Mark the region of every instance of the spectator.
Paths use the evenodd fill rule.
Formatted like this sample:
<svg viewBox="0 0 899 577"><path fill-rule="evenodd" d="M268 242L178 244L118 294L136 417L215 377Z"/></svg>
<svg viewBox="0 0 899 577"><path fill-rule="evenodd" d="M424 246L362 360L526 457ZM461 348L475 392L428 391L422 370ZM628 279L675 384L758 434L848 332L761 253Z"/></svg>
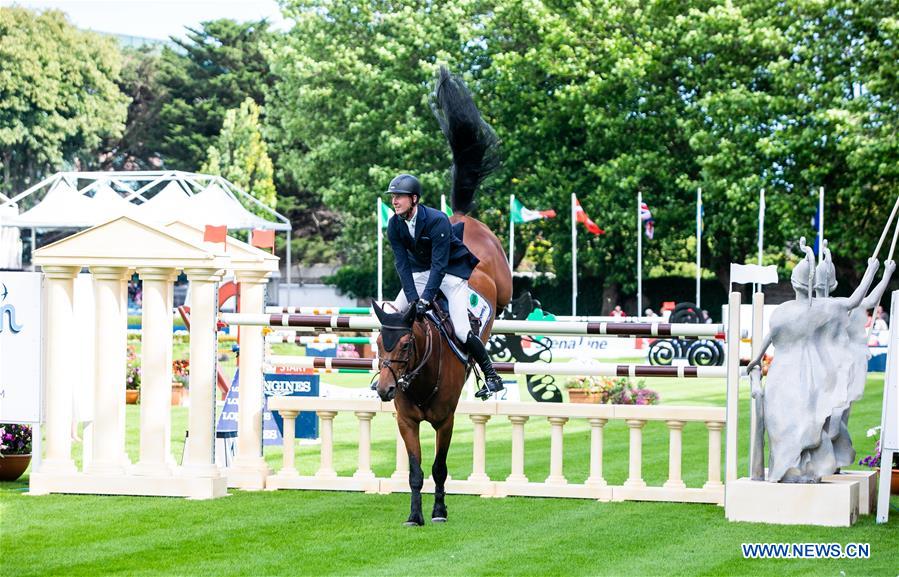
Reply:
<svg viewBox="0 0 899 577"><path fill-rule="evenodd" d="M707 310L703 309L701 312L701 322L706 324L710 324L713 322Z"/></svg>
<svg viewBox="0 0 899 577"><path fill-rule="evenodd" d="M875 310L875 318L883 321L884 325L889 326L889 314L883 310L882 306L878 305Z"/></svg>
<svg viewBox="0 0 899 577"><path fill-rule="evenodd" d="M610 314L613 317L625 317L626 315L623 310L622 310L620 305L616 305Z"/></svg>
<svg viewBox="0 0 899 577"><path fill-rule="evenodd" d="M651 308L646 308L644 312L644 316L650 318L658 317L658 315L654 312L652 308L650 307Z"/></svg>

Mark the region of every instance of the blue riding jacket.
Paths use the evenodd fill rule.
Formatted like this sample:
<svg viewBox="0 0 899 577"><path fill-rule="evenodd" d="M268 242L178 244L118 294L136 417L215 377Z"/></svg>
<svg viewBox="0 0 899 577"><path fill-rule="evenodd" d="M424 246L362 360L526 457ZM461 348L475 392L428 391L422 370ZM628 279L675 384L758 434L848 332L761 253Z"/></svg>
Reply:
<svg viewBox="0 0 899 577"><path fill-rule="evenodd" d="M420 298L411 273L430 271L430 276L421 297L426 300L433 301L445 275L450 274L467 280L480 260L468 250L461 240L461 231L451 225L447 216L441 211L419 204L417 210L415 228L415 239L411 236L405 221L395 214L388 221L387 235L393 249L396 267L407 300L411 303Z"/></svg>

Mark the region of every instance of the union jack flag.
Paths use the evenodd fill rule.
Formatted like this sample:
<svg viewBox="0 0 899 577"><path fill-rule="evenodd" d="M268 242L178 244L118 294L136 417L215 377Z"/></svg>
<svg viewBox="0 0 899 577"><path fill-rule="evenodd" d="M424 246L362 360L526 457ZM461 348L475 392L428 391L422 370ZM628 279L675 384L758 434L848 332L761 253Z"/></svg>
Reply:
<svg viewBox="0 0 899 577"><path fill-rule="evenodd" d="M640 207L640 216L641 220L644 224L647 238L652 239L654 235L654 220L646 202L641 202Z"/></svg>

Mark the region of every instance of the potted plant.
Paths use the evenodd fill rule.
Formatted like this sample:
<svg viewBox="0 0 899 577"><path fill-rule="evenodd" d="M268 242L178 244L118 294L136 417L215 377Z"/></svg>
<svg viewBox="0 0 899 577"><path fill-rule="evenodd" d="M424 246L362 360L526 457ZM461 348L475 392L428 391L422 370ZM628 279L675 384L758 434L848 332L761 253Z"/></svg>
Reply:
<svg viewBox="0 0 899 577"><path fill-rule="evenodd" d="M569 395L569 401L573 403L603 403L608 401L608 381L605 377L585 376L571 377L566 381L566 385Z"/></svg>
<svg viewBox="0 0 899 577"><path fill-rule="evenodd" d="M632 405L654 405L659 403L659 397L658 393L651 389L645 387L645 381L641 379L635 385L628 377L621 377L620 378L612 380L609 392L609 403L613 404Z"/></svg>
<svg viewBox="0 0 899 577"><path fill-rule="evenodd" d="M127 357L126 380L125 384L126 392L126 404L135 404L139 401L141 378L141 368L139 359L136 354L136 350L133 345L129 345L127 351Z"/></svg>
<svg viewBox="0 0 899 577"><path fill-rule="evenodd" d="M172 382L171 405L176 406L182 405L188 399L189 373L189 359L175 359L172 364Z"/></svg>
<svg viewBox="0 0 899 577"><path fill-rule="evenodd" d="M0 481L15 481L22 475L27 468L31 460L32 442L32 429L29 425L9 424L0 424Z"/></svg>
<svg viewBox="0 0 899 577"><path fill-rule="evenodd" d="M865 466L878 469L880 475L884 474L881 461L881 441L880 436L881 430L881 426L876 426L867 431L867 437L875 437L874 452L860 460L859 464ZM893 494L899 494L899 453L894 453L893 460L891 467L891 475L890 492Z"/></svg>

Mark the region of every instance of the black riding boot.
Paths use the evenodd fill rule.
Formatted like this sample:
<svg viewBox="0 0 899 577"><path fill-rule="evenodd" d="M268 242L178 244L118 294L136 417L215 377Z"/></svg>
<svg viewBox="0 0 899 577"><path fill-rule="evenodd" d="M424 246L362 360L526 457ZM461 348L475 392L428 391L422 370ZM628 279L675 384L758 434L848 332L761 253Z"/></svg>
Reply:
<svg viewBox="0 0 899 577"><path fill-rule="evenodd" d="M490 395L504 389L504 385L501 377L496 373L491 360L483 343L473 332L469 332L466 342L466 346L470 355L471 355L483 371L485 379L485 386L478 391L475 396L483 400L487 400Z"/></svg>

